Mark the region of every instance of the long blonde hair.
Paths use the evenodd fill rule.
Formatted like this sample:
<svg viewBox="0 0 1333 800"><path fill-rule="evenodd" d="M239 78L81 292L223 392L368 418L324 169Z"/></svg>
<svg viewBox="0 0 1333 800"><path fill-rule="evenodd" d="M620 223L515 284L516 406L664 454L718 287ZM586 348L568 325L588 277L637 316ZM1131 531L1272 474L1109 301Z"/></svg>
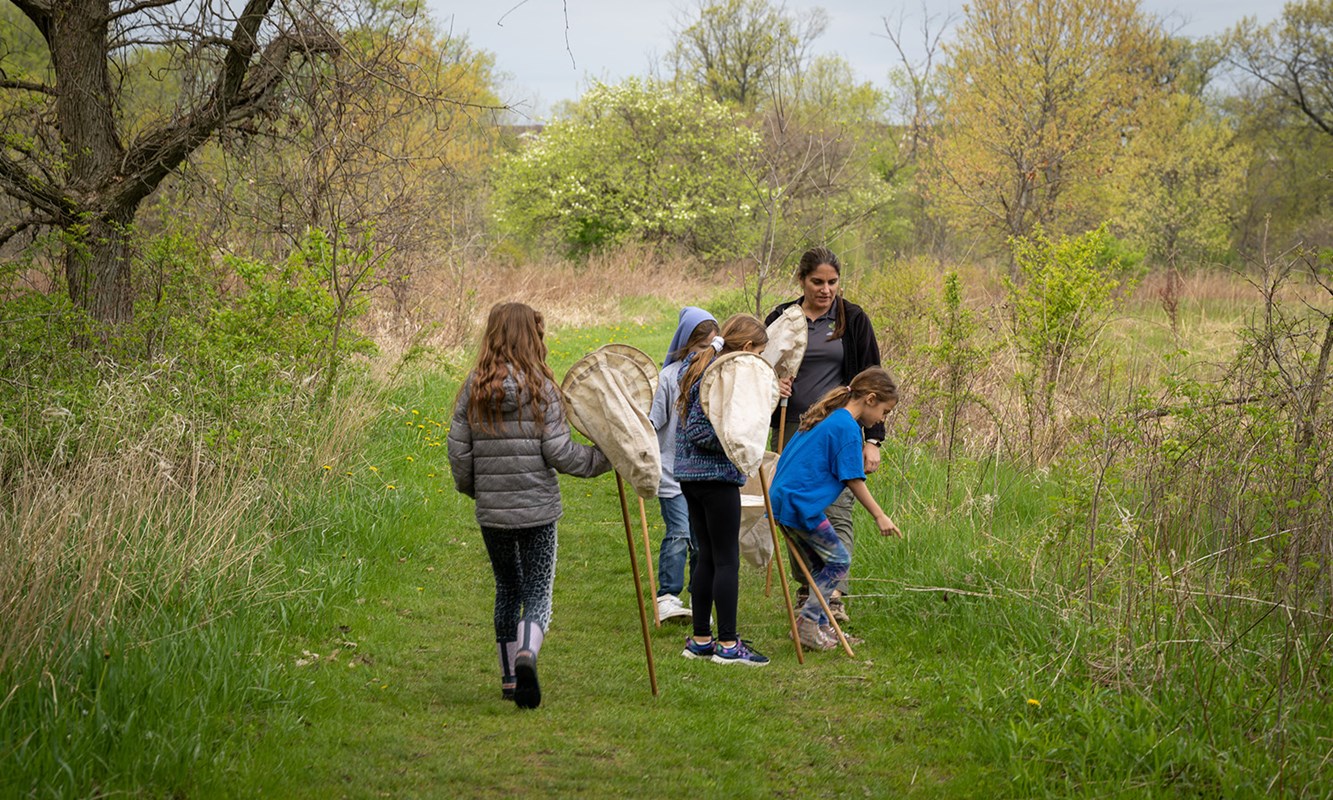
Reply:
<svg viewBox="0 0 1333 800"><path fill-rule="evenodd" d="M501 420L505 378L512 374L527 392L527 402L534 421L540 421L544 415L547 401L545 387L547 380L554 382L554 374L546 363L547 350L544 340L544 319L541 313L522 303L498 303L490 310L472 377L467 416L470 423L491 432Z"/></svg>
<svg viewBox="0 0 1333 800"><path fill-rule="evenodd" d="M830 390L801 416L798 431L802 432L807 431L826 418L835 410L846 407L851 400L873 394L880 400L890 400L896 403L898 399L898 386L891 374L881 367L870 367L857 374L847 386L840 386Z"/></svg>
<svg viewBox="0 0 1333 800"><path fill-rule="evenodd" d="M706 339L690 350L695 357L680 378L680 396L678 402L678 410L683 415L687 412L690 392L708 366L717 355L741 350L756 345L766 345L768 341L767 329L759 319L750 314L736 314L726 320L721 329L722 346L720 351L714 352L711 340Z"/></svg>

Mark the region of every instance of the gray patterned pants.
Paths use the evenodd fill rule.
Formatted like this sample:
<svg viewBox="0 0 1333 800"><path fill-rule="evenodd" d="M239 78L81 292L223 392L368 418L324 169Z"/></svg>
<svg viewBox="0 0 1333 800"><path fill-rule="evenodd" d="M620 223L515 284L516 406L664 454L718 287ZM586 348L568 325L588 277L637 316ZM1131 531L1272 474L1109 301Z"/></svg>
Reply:
<svg viewBox="0 0 1333 800"><path fill-rule="evenodd" d="M544 633L551 620L551 603L557 552L557 527L555 522L540 527L517 529L502 529L482 527L481 531L491 563L496 583L494 623L497 642L514 642L518 638L520 621L529 623Z"/></svg>

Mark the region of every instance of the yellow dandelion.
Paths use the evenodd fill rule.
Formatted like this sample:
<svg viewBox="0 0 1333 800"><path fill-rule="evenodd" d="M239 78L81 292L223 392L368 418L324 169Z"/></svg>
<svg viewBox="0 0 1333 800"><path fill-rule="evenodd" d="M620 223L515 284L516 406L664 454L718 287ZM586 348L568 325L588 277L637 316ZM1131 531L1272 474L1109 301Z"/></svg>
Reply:
<svg viewBox="0 0 1333 800"><path fill-rule="evenodd" d="M353 476L353 472L349 471L345 471L344 474L344 475L349 476Z"/></svg>
<svg viewBox="0 0 1333 800"><path fill-rule="evenodd" d="M367 468L372 472L378 473L380 469L376 466L372 465Z"/></svg>
<svg viewBox="0 0 1333 800"><path fill-rule="evenodd" d="M428 474L428 478L432 478L436 477L436 473L432 472L431 472L429 473Z"/></svg>
<svg viewBox="0 0 1333 800"><path fill-rule="evenodd" d="M425 426L422 424L418 424L415 426L419 429L423 429L424 431Z"/></svg>
<svg viewBox="0 0 1333 800"><path fill-rule="evenodd" d="M409 462L413 462L415 460L413 456L409 455L410 456L406 456L406 460Z"/></svg>
<svg viewBox="0 0 1333 800"><path fill-rule="evenodd" d="M412 409L411 412L414 415L420 415L420 411L416 409Z"/></svg>
<svg viewBox="0 0 1333 800"><path fill-rule="evenodd" d="M321 468L326 471L331 471L332 469L331 465L326 464Z"/></svg>
<svg viewBox="0 0 1333 800"><path fill-rule="evenodd" d="M385 489L391 490L395 490L396 486L392 484L387 484Z"/></svg>
<svg viewBox="0 0 1333 800"><path fill-rule="evenodd" d="M1033 698L1028 698L1026 702L1028 705L1040 708L1042 703L1038 700Z"/></svg>

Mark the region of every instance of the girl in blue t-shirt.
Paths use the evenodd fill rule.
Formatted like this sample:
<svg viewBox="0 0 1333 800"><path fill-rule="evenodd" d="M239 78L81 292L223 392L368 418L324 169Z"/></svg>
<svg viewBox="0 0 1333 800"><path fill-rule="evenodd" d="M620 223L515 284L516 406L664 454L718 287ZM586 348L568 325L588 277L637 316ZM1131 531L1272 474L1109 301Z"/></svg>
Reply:
<svg viewBox="0 0 1333 800"><path fill-rule="evenodd" d="M857 374L848 385L833 388L801 416L798 432L787 444L780 457L770 490L773 516L786 532L824 562L813 578L818 590L827 598L847 574L851 559L824 511L845 488L871 513L881 534L903 536L866 488L862 446L863 429L881 424L898 401L897 383L886 370L873 366ZM798 632L802 645L816 649L832 649L838 643L813 592L799 613Z"/></svg>

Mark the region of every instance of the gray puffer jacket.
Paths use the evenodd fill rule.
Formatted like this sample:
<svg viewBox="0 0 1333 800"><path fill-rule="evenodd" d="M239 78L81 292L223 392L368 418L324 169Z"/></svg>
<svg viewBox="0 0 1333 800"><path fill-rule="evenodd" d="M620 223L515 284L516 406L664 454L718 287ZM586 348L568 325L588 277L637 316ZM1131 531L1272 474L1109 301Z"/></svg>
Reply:
<svg viewBox="0 0 1333 800"><path fill-rule="evenodd" d="M476 500L476 517L480 526L507 529L536 527L556 521L563 514L556 471L587 478L609 471L611 464L599 449L572 441L559 390L550 380L545 381L546 407L542 426L531 419L527 393L511 375L505 378L501 421L494 432L470 426L466 411L474 376L470 373L458 397L447 442L451 470L458 490Z"/></svg>

